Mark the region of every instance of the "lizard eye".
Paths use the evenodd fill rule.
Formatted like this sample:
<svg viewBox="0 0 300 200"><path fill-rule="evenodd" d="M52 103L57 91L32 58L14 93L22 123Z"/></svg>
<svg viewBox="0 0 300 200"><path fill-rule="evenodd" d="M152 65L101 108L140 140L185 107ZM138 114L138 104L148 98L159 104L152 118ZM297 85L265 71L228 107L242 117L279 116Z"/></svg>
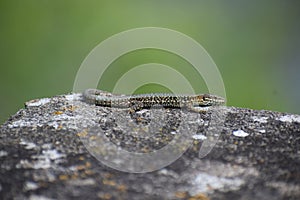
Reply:
<svg viewBox="0 0 300 200"><path fill-rule="evenodd" d="M202 101L207 101L209 99L207 95L204 95L202 99L204 100Z"/></svg>

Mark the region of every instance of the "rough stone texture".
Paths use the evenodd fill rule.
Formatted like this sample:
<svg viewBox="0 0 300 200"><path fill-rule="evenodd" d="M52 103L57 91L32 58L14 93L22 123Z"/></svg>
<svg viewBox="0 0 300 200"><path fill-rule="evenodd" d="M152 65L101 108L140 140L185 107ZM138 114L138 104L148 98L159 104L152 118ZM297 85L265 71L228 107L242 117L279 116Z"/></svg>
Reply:
<svg viewBox="0 0 300 200"><path fill-rule="evenodd" d="M0 127L0 199L130 199L134 200L147 199L187 199L191 200L220 199L300 199L300 116L269 111L261 111L230 107L222 107L200 113L192 113L178 109L167 109L143 110L129 114L127 109L121 109L95 106L84 103L80 94L73 94L35 100L26 103L25 109L20 110ZM127 173L108 167L96 159L104 149L103 145L91 147L94 154L89 153L86 138L97 137L90 134L95 127L100 128L110 141L130 152L148 153L162 148L188 127L189 134L187 139L192 139L192 144L189 148L181 157L171 164L156 171L145 173ZM203 158L199 158L199 151L202 145L211 138L219 139L209 154ZM217 124L213 123L213 115L219 112L223 113L223 119L216 115ZM153 136L146 132L151 124L154 128ZM209 136L209 130L215 134Z"/></svg>

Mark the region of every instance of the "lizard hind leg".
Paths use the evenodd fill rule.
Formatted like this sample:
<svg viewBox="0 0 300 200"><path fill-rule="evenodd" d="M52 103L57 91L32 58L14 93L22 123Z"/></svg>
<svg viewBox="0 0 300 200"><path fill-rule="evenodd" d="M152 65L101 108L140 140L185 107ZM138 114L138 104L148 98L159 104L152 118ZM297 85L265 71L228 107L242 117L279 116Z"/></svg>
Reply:
<svg viewBox="0 0 300 200"><path fill-rule="evenodd" d="M130 101L129 112L129 113L132 119L134 119L138 124L141 123L145 123L145 119L138 113L136 112L142 110L144 108L145 108L143 103L140 101L132 101L131 103Z"/></svg>
<svg viewBox="0 0 300 200"><path fill-rule="evenodd" d="M133 102L130 102L129 109L129 113L133 119L134 117L135 119L135 113L143 108L143 103L139 101L132 101Z"/></svg>

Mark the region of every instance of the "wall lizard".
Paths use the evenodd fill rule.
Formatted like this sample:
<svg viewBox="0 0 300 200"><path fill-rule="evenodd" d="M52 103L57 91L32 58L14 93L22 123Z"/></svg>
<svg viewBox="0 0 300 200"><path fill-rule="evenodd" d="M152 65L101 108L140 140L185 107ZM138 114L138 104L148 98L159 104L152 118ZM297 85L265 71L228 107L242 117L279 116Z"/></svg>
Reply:
<svg viewBox="0 0 300 200"><path fill-rule="evenodd" d="M144 108L159 107L161 106L171 108L186 108L192 111L199 112L203 111L202 107L217 106L225 104L225 99L211 94L187 95L182 95L163 93L157 93L143 94L131 95L115 94L108 92L96 89L86 89L83 93L84 100L89 103L94 104L98 106L103 106L123 108L131 108L135 110L139 110Z"/></svg>

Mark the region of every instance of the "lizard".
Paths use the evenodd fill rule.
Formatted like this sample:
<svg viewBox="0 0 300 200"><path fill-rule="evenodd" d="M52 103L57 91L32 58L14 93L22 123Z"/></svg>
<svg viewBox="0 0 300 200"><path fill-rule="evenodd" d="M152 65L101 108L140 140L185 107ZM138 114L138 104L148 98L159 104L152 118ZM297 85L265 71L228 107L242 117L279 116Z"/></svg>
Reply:
<svg viewBox="0 0 300 200"><path fill-rule="evenodd" d="M134 95L114 94L106 91L95 89L86 89L83 93L84 100L89 103L94 104L98 106L102 106L122 108L132 108L135 110L139 110L145 108L157 107L161 106L171 108L186 108L191 111L199 112L203 111L203 107L218 106L225 104L225 99L216 95L208 94L202 94L188 95L180 94L162 93L158 93L140 94Z"/></svg>

